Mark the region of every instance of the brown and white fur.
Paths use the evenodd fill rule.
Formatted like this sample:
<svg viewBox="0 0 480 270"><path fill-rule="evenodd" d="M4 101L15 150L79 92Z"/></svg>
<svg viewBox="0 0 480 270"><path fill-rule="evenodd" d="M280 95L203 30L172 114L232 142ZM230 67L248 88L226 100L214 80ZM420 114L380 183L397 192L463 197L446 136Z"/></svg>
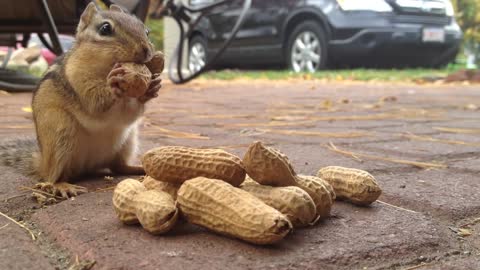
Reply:
<svg viewBox="0 0 480 270"><path fill-rule="evenodd" d="M153 76L149 89L144 96L137 98L126 97L117 85L122 79L123 68L116 63L125 62L145 63L152 58L154 48L147 37L148 33L143 23L114 5L107 11L99 11L94 4L90 3L82 15L77 29L75 45L49 69L33 96L32 107L39 150L33 157L33 171L42 181L39 187L47 191L59 194L64 197L73 196L86 191L83 187L67 183L82 174L109 167L112 172L120 174L144 174L142 166L128 165L136 150L139 120L144 111L145 102L157 96L161 81L158 73ZM109 24L112 30L110 35L100 35L100 27L105 24Z"/></svg>

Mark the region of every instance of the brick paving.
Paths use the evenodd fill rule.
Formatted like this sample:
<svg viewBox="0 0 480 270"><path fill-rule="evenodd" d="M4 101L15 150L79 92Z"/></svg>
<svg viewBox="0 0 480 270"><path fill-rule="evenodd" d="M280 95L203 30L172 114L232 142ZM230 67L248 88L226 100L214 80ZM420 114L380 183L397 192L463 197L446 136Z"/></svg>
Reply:
<svg viewBox="0 0 480 270"><path fill-rule="evenodd" d="M78 256L80 261L95 260L94 269L407 269L480 269L480 228L478 224L465 227L473 234L469 236L458 236L458 227L480 217L480 142L477 134L447 132L444 128L480 129L479 111L464 109L467 104L480 105L480 92L478 86L452 85L446 86L367 83L330 83L310 81L255 82L231 82L199 81L183 86L166 85L158 99L149 104L141 132L141 152L158 145L185 145L197 147L220 147L241 156L252 141L262 140L286 152L298 172L312 175L322 166L334 165L354 167L370 171L376 178L384 191L379 201L366 208L339 202L334 205L333 217L310 228L297 230L278 245L271 247L257 247L232 239L216 235L198 227L182 223L172 232L164 236L152 236L136 226L124 226L115 218L111 203L111 190L96 190L112 186L125 177L117 177L110 182L99 176L82 180L79 184L88 187L91 192L61 203L40 208L27 197L13 197L20 194L19 187L32 185L31 181L17 174L12 168L0 167L4 184L0 186L0 211L23 221L41 237L32 242L26 232L0 217L0 237L7 240L0 243L0 269L65 269ZM8 94L0 92L0 141L19 136L34 137L33 127L28 109L31 94ZM330 142L341 149L385 158L444 164L447 168L426 170L409 165L365 158L356 159L333 152L326 147ZM382 97L395 97L395 101L377 103ZM411 135L423 136L424 141Z"/></svg>

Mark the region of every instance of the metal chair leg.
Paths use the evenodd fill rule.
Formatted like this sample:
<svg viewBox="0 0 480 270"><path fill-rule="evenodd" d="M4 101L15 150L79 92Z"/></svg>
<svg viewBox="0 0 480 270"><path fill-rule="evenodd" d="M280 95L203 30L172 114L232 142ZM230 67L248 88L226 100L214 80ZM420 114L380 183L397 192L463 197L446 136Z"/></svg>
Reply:
<svg viewBox="0 0 480 270"><path fill-rule="evenodd" d="M63 54L63 50L61 44L59 40L59 35L52 16L46 0L39 0L40 7L39 9L42 13L42 19L46 27L50 37L50 39L52 43L53 52L57 55L59 55Z"/></svg>
<svg viewBox="0 0 480 270"><path fill-rule="evenodd" d="M8 50L4 60L0 68L5 69L7 66L13 52L13 51L12 47L8 47Z"/></svg>

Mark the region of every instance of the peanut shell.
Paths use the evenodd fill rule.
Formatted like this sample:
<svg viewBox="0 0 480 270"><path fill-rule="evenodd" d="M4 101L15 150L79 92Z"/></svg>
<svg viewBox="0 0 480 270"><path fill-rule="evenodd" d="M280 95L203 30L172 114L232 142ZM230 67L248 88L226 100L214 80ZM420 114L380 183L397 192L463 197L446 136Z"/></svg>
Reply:
<svg viewBox="0 0 480 270"><path fill-rule="evenodd" d="M135 98L138 97L143 96L146 92L149 86L151 80L152 74L146 65L141 64L129 63L122 63L122 67L125 69L125 73L122 76L126 82L119 82L119 88L123 90L126 96Z"/></svg>
<svg viewBox="0 0 480 270"><path fill-rule="evenodd" d="M164 54L160 51L156 51L153 56L151 60L145 64L152 74L159 74L163 72L164 68Z"/></svg>
<svg viewBox="0 0 480 270"><path fill-rule="evenodd" d="M149 176L146 176L143 181L143 183L147 190L153 190L162 191L168 193L175 200L176 200L178 189L180 188L180 184L168 183L170 182L159 181Z"/></svg>
<svg viewBox="0 0 480 270"><path fill-rule="evenodd" d="M145 230L153 234L160 234L169 231L175 224L178 218L178 212L173 199L168 193L156 190L148 190L135 196L133 204L135 208L136 217L137 217L140 223Z"/></svg>
<svg viewBox="0 0 480 270"><path fill-rule="evenodd" d="M310 195L314 202L316 207L317 213L322 219L330 216L331 209L333 204L333 200L328 189L325 186L318 177L303 175L296 175L296 186L304 190Z"/></svg>
<svg viewBox="0 0 480 270"><path fill-rule="evenodd" d="M273 148L265 146L262 142L257 141L250 145L243 159L243 162L248 175L254 180L262 185L279 186L295 186L295 176L296 174L286 155L283 154L279 151Z"/></svg>
<svg viewBox="0 0 480 270"><path fill-rule="evenodd" d="M264 203L259 199L247 192L231 185L221 180L198 177L184 182L178 192L177 202L183 216L190 222L207 228L218 233L238 238L251 243L258 244L272 244L277 242L284 238L292 229L292 225L285 215Z"/></svg>
<svg viewBox="0 0 480 270"><path fill-rule="evenodd" d="M217 149L200 149L178 146L169 146L165 147L159 147L151 150L144 154L142 161L145 170L147 174L155 179L176 184L180 184L190 179L201 176L209 178L220 179L226 181L234 186L238 186L244 181L246 173L241 159L223 150Z"/></svg>
<svg viewBox="0 0 480 270"><path fill-rule="evenodd" d="M144 185L137 180L133 179L125 179L117 184L114 190L112 199L114 208L118 218L125 224L135 224L139 222L136 216L136 211L134 201L135 196L147 190Z"/></svg>
<svg viewBox="0 0 480 270"><path fill-rule="evenodd" d="M315 177L314 179L322 184L323 184L330 194L330 195L333 201L334 200L336 199L336 195L334 190L332 186L326 181L322 179L319 177Z"/></svg>
<svg viewBox="0 0 480 270"><path fill-rule="evenodd" d="M337 198L349 201L358 205L368 205L377 200L382 192L375 179L372 175L365 171L356 169L336 166L323 167L318 171L317 176L328 182L333 188L337 197Z"/></svg>
<svg viewBox="0 0 480 270"><path fill-rule="evenodd" d="M248 192L261 200L266 204L274 208L279 211L287 217L293 225L295 227L302 227L313 224L317 216L316 211L317 211L314 202L308 193L298 187L291 186L285 187L276 187L261 185L247 177L247 178L242 184L240 188Z"/></svg>

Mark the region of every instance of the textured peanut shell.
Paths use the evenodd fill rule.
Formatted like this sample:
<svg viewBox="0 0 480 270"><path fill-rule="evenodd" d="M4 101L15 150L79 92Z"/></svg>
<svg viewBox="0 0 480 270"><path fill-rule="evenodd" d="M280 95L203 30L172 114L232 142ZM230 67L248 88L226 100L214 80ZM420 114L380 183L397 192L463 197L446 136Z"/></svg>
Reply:
<svg viewBox="0 0 480 270"><path fill-rule="evenodd" d="M148 68L144 64L127 63L123 63L122 66L125 70L125 72L122 76L125 82L119 82L119 87L124 91L126 96L131 97L139 97L144 95L148 88L151 80L152 74Z"/></svg>
<svg viewBox="0 0 480 270"><path fill-rule="evenodd" d="M159 74L163 72L164 68L164 54L160 51L156 51L153 56L151 60L145 64L152 74Z"/></svg>
<svg viewBox="0 0 480 270"><path fill-rule="evenodd" d="M168 183L170 182L159 181L149 176L146 176L143 181L143 183L147 190L153 190L162 191L168 193L175 200L176 200L178 189L180 188L180 184Z"/></svg>
<svg viewBox="0 0 480 270"><path fill-rule="evenodd" d="M338 199L347 200L358 205L368 205L377 200L382 192L375 179L372 175L365 171L357 169L335 166L323 167L318 171L317 176L328 182L333 188Z"/></svg>
<svg viewBox="0 0 480 270"><path fill-rule="evenodd" d="M140 223L145 230L153 234L161 234L169 231L175 224L178 218L178 212L173 199L168 193L156 190L147 190L147 191L140 193L135 196L133 204L135 208L137 217Z"/></svg>
<svg viewBox="0 0 480 270"><path fill-rule="evenodd" d="M139 222L136 216L136 211L134 201L135 196L147 190L144 185L137 180L133 179L125 179L117 184L114 190L112 199L115 212L117 216L123 223L128 224L135 224Z"/></svg>
<svg viewBox="0 0 480 270"><path fill-rule="evenodd" d="M273 148L265 146L262 142L257 141L250 145L243 159L243 162L248 175L254 180L262 185L279 186L295 186L295 172L286 155L283 154L279 151Z"/></svg>
<svg viewBox="0 0 480 270"><path fill-rule="evenodd" d="M247 192L231 185L221 180L199 177L187 181L181 186L178 192L177 203L183 216L190 222L207 228L217 233L234 237L255 244L272 244L277 242L284 238L292 229L292 225L285 215L264 203L259 199Z"/></svg>
<svg viewBox="0 0 480 270"><path fill-rule="evenodd" d="M261 185L247 177L247 178L242 184L240 188L248 192L261 200L266 204L274 208L279 211L287 217L293 225L295 227L304 227L313 223L317 217L316 212L316 207L310 195L299 187L290 186L286 187L276 187Z"/></svg>
<svg viewBox="0 0 480 270"><path fill-rule="evenodd" d="M334 200L336 199L336 195L334 190L332 186L326 181L322 179L319 177L315 177L314 179L322 184L323 184L330 194L330 195L333 201Z"/></svg>
<svg viewBox="0 0 480 270"><path fill-rule="evenodd" d="M296 186L304 190L310 195L314 202L316 207L317 213L320 217L322 219L330 216L331 209L333 204L333 200L331 196L329 191L317 177L304 175L296 175Z"/></svg>
<svg viewBox="0 0 480 270"><path fill-rule="evenodd" d="M223 150L217 149L200 149L178 146L168 146L153 149L144 154L142 161L144 169L148 175L158 180L178 184L190 179L201 176L209 178L220 179L226 181L234 186L238 186L244 181L246 174L243 164L240 158Z"/></svg>

